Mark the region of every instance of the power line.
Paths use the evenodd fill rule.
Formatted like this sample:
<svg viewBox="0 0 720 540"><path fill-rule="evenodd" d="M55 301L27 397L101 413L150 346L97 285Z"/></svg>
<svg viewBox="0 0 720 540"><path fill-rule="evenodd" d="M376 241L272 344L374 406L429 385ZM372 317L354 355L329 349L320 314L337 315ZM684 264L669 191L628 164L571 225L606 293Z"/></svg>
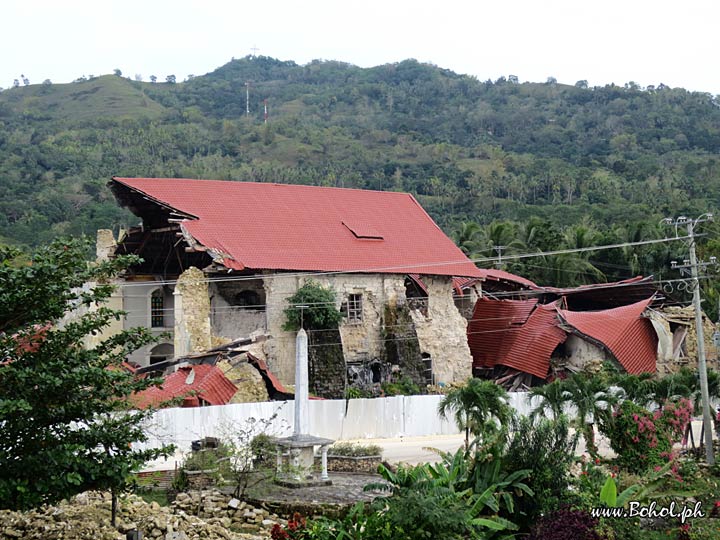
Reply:
<svg viewBox="0 0 720 540"><path fill-rule="evenodd" d="M479 257L479 258L421 263L393 266L363 268L350 270L278 273L263 275L218 277L200 279L194 281L210 283L273 279L299 277L305 278L349 274L361 274L386 273L403 274L403 271L409 271L418 269L445 266L465 265L469 262L476 263L494 263L498 259L493 257ZM690 236L678 236L676 237L605 245L588 247L536 252L502 256L503 261L547 256L603 250L671 242L691 239ZM137 286L160 285L176 285L179 280L156 280L158 281L128 282L117 284L121 288Z"/></svg>

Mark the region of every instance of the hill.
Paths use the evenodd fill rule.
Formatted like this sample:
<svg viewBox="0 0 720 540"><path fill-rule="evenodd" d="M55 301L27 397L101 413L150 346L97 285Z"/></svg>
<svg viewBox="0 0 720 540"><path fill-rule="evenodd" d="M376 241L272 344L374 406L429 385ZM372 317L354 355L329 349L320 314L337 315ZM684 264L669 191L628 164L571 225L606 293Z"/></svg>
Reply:
<svg viewBox="0 0 720 540"><path fill-rule="evenodd" d="M453 231L460 244L461 223L478 223L469 252L494 255L492 234L506 234L505 243L520 242L526 249L656 235L660 217L717 210L720 195L720 100L716 96L663 86L640 88L632 83L590 88L581 80L574 87L553 82L519 84L513 78L487 82L412 60L366 69L339 62L313 62L305 66L264 57L245 57L183 83L143 83L111 75L65 85L33 85L0 92L0 236L10 243L35 244L62 233L93 232L96 227L119 227L135 220L116 207L104 185L110 176L161 176L303 183L413 192L447 233ZM659 255L613 253L601 260L604 278L662 269L670 252ZM543 243L528 243L526 226L531 221L544 231ZM577 282L603 278L578 270ZM489 228L496 221L509 220L500 233ZM246 115L246 82L250 82L250 115ZM269 123L263 123L263 100L269 107ZM556 276L555 281L574 281Z"/></svg>

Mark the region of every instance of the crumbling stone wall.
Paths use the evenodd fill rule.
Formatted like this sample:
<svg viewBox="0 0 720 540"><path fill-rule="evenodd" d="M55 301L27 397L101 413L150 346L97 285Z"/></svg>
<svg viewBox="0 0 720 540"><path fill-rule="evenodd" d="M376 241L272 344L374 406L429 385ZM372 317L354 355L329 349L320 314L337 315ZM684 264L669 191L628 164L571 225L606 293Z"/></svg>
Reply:
<svg viewBox="0 0 720 540"><path fill-rule="evenodd" d="M203 272L197 268L191 267L178 277L178 279L174 294L175 302L174 310L175 318L174 341L175 355L180 356L191 353L206 351L211 347L210 304L207 281Z"/></svg>
<svg viewBox="0 0 720 540"><path fill-rule="evenodd" d="M287 299L295 293L301 285L300 278L296 275L273 274L265 276L264 283L266 302L267 332L272 337L265 343L265 350L269 369L285 384L294 384L295 356L295 333L286 331L281 328L285 321L284 311L288 306Z"/></svg>
<svg viewBox="0 0 720 540"><path fill-rule="evenodd" d="M417 386L424 387L428 382L425 376L423 359L415 325L407 303L388 302L385 307L385 312L383 329L384 333L385 357L386 362L392 367L391 371L395 370L394 377L398 379L404 376L409 377Z"/></svg>
<svg viewBox="0 0 720 540"><path fill-rule="evenodd" d="M309 389L312 394L321 397L330 399L343 397L345 388L346 366L339 329L332 330L310 331L308 335L309 340L308 353L308 371Z"/></svg>
<svg viewBox="0 0 720 540"><path fill-rule="evenodd" d="M662 324L668 332L671 332L671 324L687 328L687 334L685 338L685 349L686 353L675 359L671 353L667 358L658 358L657 371L661 375L678 372L683 366L692 369L697 369L697 335L695 327L694 308L690 306L683 307L677 306L669 306L663 308L660 313L661 316L653 318L658 324ZM720 363L718 351L718 347L713 344L712 336L717 328L703 312L703 327L707 368L720 371Z"/></svg>
<svg viewBox="0 0 720 540"><path fill-rule="evenodd" d="M594 372L600 368L606 362L612 362L617 365L617 361L603 349L592 343L574 334L569 334L565 342L565 349L566 357L564 362L566 367L575 372L581 371Z"/></svg>
<svg viewBox="0 0 720 540"><path fill-rule="evenodd" d="M421 351L431 356L435 381L447 383L463 381L472 375L472 358L467 339L467 321L460 313L454 303L452 278L442 276L428 277L424 276L423 280L427 287L428 297L428 313L426 317L418 310L412 310L411 314L417 333Z"/></svg>
<svg viewBox="0 0 720 540"><path fill-rule="evenodd" d="M265 330L266 323L265 300L265 292L262 279L244 280L209 283L209 289L211 309L211 324L213 337L231 340L247 336L259 330ZM257 298L256 305L243 304L241 300L244 294L249 294Z"/></svg>
<svg viewBox="0 0 720 540"><path fill-rule="evenodd" d="M385 305L388 301L401 301L404 297L404 276L400 275L366 274L336 274L327 276L313 276L312 279L324 287L332 289L336 294L336 306L339 310L350 294L362 294L363 318L360 324L341 323L339 330L342 352L332 363L336 364L340 357L344 355L343 362L366 362L376 358L384 358L385 354L382 319ZM284 311L288 306L287 299L299 289L308 278L294 275L273 274L264 279L266 303L267 331L273 338L266 346L269 367L285 384L292 384L294 380L295 342L295 333L281 330L285 320ZM311 351L313 342L311 337Z"/></svg>
<svg viewBox="0 0 720 540"><path fill-rule="evenodd" d="M257 369L245 361L232 365L227 361L220 361L218 366L229 380L236 386L237 391L228 403L264 402L269 400L269 396L263 379Z"/></svg>

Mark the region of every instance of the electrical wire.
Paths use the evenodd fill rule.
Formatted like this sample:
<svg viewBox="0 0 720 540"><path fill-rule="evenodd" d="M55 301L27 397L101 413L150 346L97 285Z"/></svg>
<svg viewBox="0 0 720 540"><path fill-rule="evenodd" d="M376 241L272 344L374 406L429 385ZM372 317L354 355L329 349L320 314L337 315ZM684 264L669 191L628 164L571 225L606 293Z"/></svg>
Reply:
<svg viewBox="0 0 720 540"><path fill-rule="evenodd" d="M402 274L404 269L413 271L419 268L431 268L441 266L465 265L469 262L476 263L495 263L499 259L495 257L481 257L470 259L466 258L459 260L380 267L374 267L337 271L293 272L262 275L217 277L200 279L193 281L200 283L230 282L235 281L260 280L294 277L317 277L334 275L351 274L392 273ZM696 238L703 235L681 236L669 238L586 247L519 254L503 256L503 261L593 251L654 244L685 240ZM150 282L125 282L117 285L121 287L146 286L150 283L157 285L176 285L179 280L158 280Z"/></svg>

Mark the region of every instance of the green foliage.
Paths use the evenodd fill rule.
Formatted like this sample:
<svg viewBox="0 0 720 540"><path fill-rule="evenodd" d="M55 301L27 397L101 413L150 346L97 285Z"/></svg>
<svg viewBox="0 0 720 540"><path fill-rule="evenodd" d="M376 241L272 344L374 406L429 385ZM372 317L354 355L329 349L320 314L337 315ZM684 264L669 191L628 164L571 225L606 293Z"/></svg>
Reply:
<svg viewBox="0 0 720 540"><path fill-rule="evenodd" d="M381 384L382 393L386 396L409 395L418 395L422 393L421 388L409 377L407 375L400 377L400 380L392 382L385 382Z"/></svg>
<svg viewBox="0 0 720 540"><path fill-rule="evenodd" d="M211 474L216 485L221 485L233 478L234 473L231 460L233 451L233 448L225 442L220 442L217 447L210 447L191 452L185 459L181 469L184 473L196 471L207 471ZM182 482L182 478L178 481Z"/></svg>
<svg viewBox="0 0 720 540"><path fill-rule="evenodd" d="M273 467L276 454L276 446L272 437L265 433L259 433L250 439L250 450L254 457L253 462L254 468L269 467Z"/></svg>
<svg viewBox="0 0 720 540"><path fill-rule="evenodd" d="M659 467L665 464L670 458L672 444L669 432L661 416L654 414L626 399L613 414L611 420L601 425L602 433L608 437L612 448L618 455L619 464L633 472L642 473L653 467Z"/></svg>
<svg viewBox="0 0 720 540"><path fill-rule="evenodd" d="M303 327L307 330L324 330L337 328L342 318L340 311L335 308L335 295L333 291L324 287L312 280L308 280L298 291L287 300L289 307L284 310L286 321L282 328L287 331L296 331Z"/></svg>
<svg viewBox="0 0 720 540"><path fill-rule="evenodd" d="M371 444L365 445L357 443L340 442L342 443L336 443L331 446L328 451L329 455L337 456L360 457L382 455L382 449L380 446Z"/></svg>
<svg viewBox="0 0 720 540"><path fill-rule="evenodd" d="M85 338L97 335L122 314L104 307L103 303L113 292L108 280L133 260L122 257L104 263L88 264L83 257L89 244L80 240L66 240L38 249L27 263L6 249L0 253L0 369L0 508L26 508L54 502L89 489L124 490L132 484L131 474L147 461L168 453L173 449L135 450L131 444L148 440L140 425L151 411L129 411L129 395L158 383L154 380L136 379L120 366L128 353L151 340L147 332L141 330L125 331L84 347ZM82 287L87 282L96 282L95 287Z"/></svg>
<svg viewBox="0 0 720 540"><path fill-rule="evenodd" d="M468 380L465 385L452 389L444 396L439 405L438 412L442 418L446 418L452 413L459 429L465 430L466 438L466 449L470 446L470 434L479 437L485 434L496 432L510 421L513 411L507 403L507 392L500 386L491 381L473 378Z"/></svg>
<svg viewBox="0 0 720 540"><path fill-rule="evenodd" d="M547 409L551 410L555 416L562 412L564 403L574 406L576 427L582 434L585 440L588 451L593 458L598 458L598 450L594 440L594 423L609 417L613 405L618 402L619 397L610 391L608 382L604 374L593 375L580 372L572 374L568 379L554 381L543 386L532 390L529 395L529 400L535 397L540 398L538 403L531 415L536 416Z"/></svg>
<svg viewBox="0 0 720 540"><path fill-rule="evenodd" d="M238 58L208 74L183 83L156 85L108 75L68 84L33 85L0 92L0 237L17 244L38 245L55 237L134 223L136 219L116 206L103 183L119 171L128 176L199 177L249 181L293 183L412 192L446 232L465 227L456 238L465 252L495 256L494 247L508 246L507 254L661 237L659 217L718 210L720 164L720 110L716 96L663 86L641 89L636 85L595 87L543 84L482 81L412 60L366 69L339 62L313 62L305 66L265 57ZM506 268L543 284L566 285L661 273L681 246L658 245L585 254L567 254L507 263ZM260 107L245 117L244 84L255 80L274 107L270 122L264 126ZM702 283L714 312L719 288L715 279ZM704 259L717 254L717 240L709 238L700 247Z"/></svg>
<svg viewBox="0 0 720 540"><path fill-rule="evenodd" d="M568 419L562 415L555 419L545 419L533 420L527 417L521 417L515 420L502 460L504 469L508 471L528 470L529 474L524 481L534 494L532 497L517 497L516 503L517 522L522 526L533 522L541 516L569 502L570 490L570 468L573 463L578 434L570 435Z"/></svg>
<svg viewBox="0 0 720 540"><path fill-rule="evenodd" d="M345 399L354 399L371 398L375 397L374 393L370 390L367 390L353 386L348 386L345 391Z"/></svg>

